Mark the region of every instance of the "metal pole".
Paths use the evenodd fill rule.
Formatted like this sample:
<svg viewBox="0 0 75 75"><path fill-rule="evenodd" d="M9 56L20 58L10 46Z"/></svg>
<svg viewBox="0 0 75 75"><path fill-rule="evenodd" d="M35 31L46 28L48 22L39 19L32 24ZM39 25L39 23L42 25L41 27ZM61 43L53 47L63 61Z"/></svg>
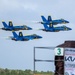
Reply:
<svg viewBox="0 0 75 75"><path fill-rule="evenodd" d="M64 49L64 75L65 75L65 47Z"/></svg>
<svg viewBox="0 0 75 75"><path fill-rule="evenodd" d="M34 75L35 75L35 46L34 48Z"/></svg>

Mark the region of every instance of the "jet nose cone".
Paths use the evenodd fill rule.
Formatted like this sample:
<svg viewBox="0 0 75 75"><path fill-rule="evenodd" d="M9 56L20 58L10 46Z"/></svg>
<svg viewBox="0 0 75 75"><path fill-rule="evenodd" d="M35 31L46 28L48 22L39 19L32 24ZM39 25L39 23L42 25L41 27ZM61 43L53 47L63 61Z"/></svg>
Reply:
<svg viewBox="0 0 75 75"><path fill-rule="evenodd" d="M69 21L65 21L65 23L69 23Z"/></svg>
<svg viewBox="0 0 75 75"><path fill-rule="evenodd" d="M29 28L29 30L32 30L32 28Z"/></svg>
<svg viewBox="0 0 75 75"><path fill-rule="evenodd" d="M42 38L42 36L39 36L39 38Z"/></svg>
<svg viewBox="0 0 75 75"><path fill-rule="evenodd" d="M70 27L69 30L72 30Z"/></svg>
<svg viewBox="0 0 75 75"><path fill-rule="evenodd" d="M32 28L29 29L32 30Z"/></svg>
<svg viewBox="0 0 75 75"><path fill-rule="evenodd" d="M68 28L68 30L72 30L72 28Z"/></svg>

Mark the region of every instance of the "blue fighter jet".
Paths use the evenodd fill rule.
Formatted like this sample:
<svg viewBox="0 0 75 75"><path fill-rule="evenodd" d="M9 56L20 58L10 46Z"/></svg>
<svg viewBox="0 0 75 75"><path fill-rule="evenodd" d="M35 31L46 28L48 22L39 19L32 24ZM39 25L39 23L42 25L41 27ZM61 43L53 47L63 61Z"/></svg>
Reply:
<svg viewBox="0 0 75 75"><path fill-rule="evenodd" d="M19 26L13 26L12 20L11 22L10 20L8 25L7 26L6 22L2 21L2 23L4 27L0 29L4 30L9 31L15 30L13 31L24 30L31 30L33 29L25 25Z"/></svg>
<svg viewBox="0 0 75 75"><path fill-rule="evenodd" d="M41 39L42 37L38 35L35 34L23 36L22 31L21 33L20 31L18 36L17 33L13 31L12 30L13 36L9 38L13 39L11 40L18 41L25 41L37 39Z"/></svg>
<svg viewBox="0 0 75 75"><path fill-rule="evenodd" d="M69 21L62 19L52 20L51 16L48 16L48 19L47 19L43 16L40 17L42 18L43 22L39 22L39 23L48 25L53 24L51 25L63 24L69 23Z"/></svg>
<svg viewBox="0 0 75 75"><path fill-rule="evenodd" d="M55 27L51 24L49 27L47 24L43 24L44 28L45 29L38 29L41 30L48 32L55 32L64 31L68 31L73 29L70 28L65 26L61 26Z"/></svg>

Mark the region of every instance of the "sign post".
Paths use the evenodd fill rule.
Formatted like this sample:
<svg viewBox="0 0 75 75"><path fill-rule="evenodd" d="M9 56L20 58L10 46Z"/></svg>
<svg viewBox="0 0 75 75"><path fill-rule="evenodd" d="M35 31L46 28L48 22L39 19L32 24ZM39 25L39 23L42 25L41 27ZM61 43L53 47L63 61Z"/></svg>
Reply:
<svg viewBox="0 0 75 75"><path fill-rule="evenodd" d="M64 48L58 47L54 49L55 53L55 74L53 75L64 75Z"/></svg>

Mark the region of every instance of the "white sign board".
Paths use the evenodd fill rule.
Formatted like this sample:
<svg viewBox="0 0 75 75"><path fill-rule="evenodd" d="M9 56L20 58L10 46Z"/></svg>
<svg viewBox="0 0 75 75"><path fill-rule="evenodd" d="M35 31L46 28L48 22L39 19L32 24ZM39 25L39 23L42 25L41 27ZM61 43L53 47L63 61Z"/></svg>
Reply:
<svg viewBox="0 0 75 75"><path fill-rule="evenodd" d="M58 47L54 49L55 53L55 56L63 56L64 54L64 48Z"/></svg>
<svg viewBox="0 0 75 75"><path fill-rule="evenodd" d="M65 67L64 65L65 71L65 75L75 75L75 48L65 48Z"/></svg>

